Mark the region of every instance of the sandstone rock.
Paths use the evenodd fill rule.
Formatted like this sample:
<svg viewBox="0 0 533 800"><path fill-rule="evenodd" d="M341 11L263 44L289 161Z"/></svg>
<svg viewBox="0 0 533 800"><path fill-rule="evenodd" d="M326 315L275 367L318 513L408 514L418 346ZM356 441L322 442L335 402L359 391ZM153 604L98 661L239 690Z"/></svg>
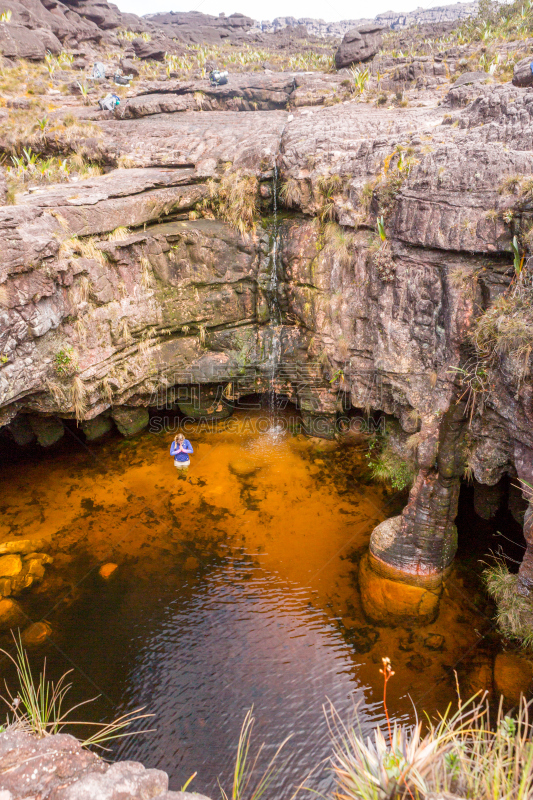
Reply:
<svg viewBox="0 0 533 800"><path fill-rule="evenodd" d="M169 791L157 796L157 800L211 800L203 795L193 792ZM1 796L0 800L2 800Z"/></svg>
<svg viewBox="0 0 533 800"><path fill-rule="evenodd" d="M408 622L422 624L427 624L434 621L438 613L438 608L441 589L409 584L399 579L400 575L386 577L370 566L369 553L361 560L359 572L359 581L362 605L366 616L370 620L381 625L392 626Z"/></svg>
<svg viewBox="0 0 533 800"><path fill-rule="evenodd" d="M344 37L340 46L335 54L335 64L338 70L355 63L367 61L375 56L381 46L382 41L382 37L385 27L379 24L374 23L355 28L347 32Z"/></svg>
<svg viewBox="0 0 533 800"><path fill-rule="evenodd" d="M102 578L106 580L113 576L117 569L118 569L118 565L114 563L110 562L103 565L99 568L99 574Z"/></svg>
<svg viewBox="0 0 533 800"><path fill-rule="evenodd" d="M24 558L24 567L28 574L33 577L33 581L39 581L44 577L45 571L45 565L52 563L53 559L45 553L32 553Z"/></svg>
<svg viewBox="0 0 533 800"><path fill-rule="evenodd" d="M16 800L28 795L29 790L40 797L63 797L63 792L86 773L105 772L108 765L90 751L82 749L79 742L72 736L61 734L40 739L19 731L13 732L0 733L0 768L2 776L1 786L4 791L9 791Z"/></svg>
<svg viewBox="0 0 533 800"><path fill-rule="evenodd" d="M56 443L64 434L64 428L61 420L53 416L40 416L30 415L29 420L30 424L39 444L44 447L48 447Z"/></svg>
<svg viewBox="0 0 533 800"><path fill-rule="evenodd" d="M16 443L20 446L24 446L31 443L35 438L35 434L26 415L19 415L9 424L8 429Z"/></svg>
<svg viewBox="0 0 533 800"><path fill-rule="evenodd" d="M0 597L5 597L9 596L12 592L12 583L11 579L7 578L0 578Z"/></svg>
<svg viewBox="0 0 533 800"><path fill-rule="evenodd" d="M17 576L22 570L22 561L19 555L13 554L9 555L0 556L0 577L5 577L9 578Z"/></svg>
<svg viewBox="0 0 533 800"><path fill-rule="evenodd" d="M488 81L493 80L489 74L485 72L465 72L460 75L457 79L454 84L454 88L465 85L478 83L482 83Z"/></svg>
<svg viewBox="0 0 533 800"><path fill-rule="evenodd" d="M200 564L199 560L193 556L189 556L184 563L184 569L188 571L196 571Z"/></svg>
<svg viewBox="0 0 533 800"><path fill-rule="evenodd" d="M24 647L36 647L44 643L50 636L52 632L52 628L48 623L40 621L40 622L33 623L22 632L21 637L22 643Z"/></svg>
<svg viewBox="0 0 533 800"><path fill-rule="evenodd" d="M17 628L25 622L26 618L19 604L14 600L5 598L5 599L0 600L0 630L7 630L11 628Z"/></svg>
<svg viewBox="0 0 533 800"><path fill-rule="evenodd" d="M35 553L40 550L45 548L50 545L47 539L19 539L17 540L12 540L0 543L0 555L9 554L17 554L26 555ZM45 554L41 554L44 558L48 558Z"/></svg>
<svg viewBox="0 0 533 800"><path fill-rule="evenodd" d="M132 74L136 78L139 74L139 70L134 61L130 59L126 58L122 58L120 61L120 66L124 74L124 75L128 75Z"/></svg>
<svg viewBox="0 0 533 800"><path fill-rule="evenodd" d="M8 190L7 185L7 180L5 168L2 166L0 169L0 206L5 205L7 200L7 194Z"/></svg>
<svg viewBox="0 0 533 800"><path fill-rule="evenodd" d="M118 429L123 436L130 437L142 431L149 423L149 414L147 408L137 407L120 406L112 408L111 415Z"/></svg>
<svg viewBox="0 0 533 800"><path fill-rule="evenodd" d="M501 506L504 496L504 486L500 483L493 486L489 486L485 484L481 484L476 480L474 480L474 508L477 515L486 520L492 519Z"/></svg>
<svg viewBox="0 0 533 800"><path fill-rule="evenodd" d="M30 60L44 60L47 46L57 53L61 51L61 44L51 31L37 30L30 30L22 25L15 23L0 23L0 50L5 58L26 58Z"/></svg>
<svg viewBox="0 0 533 800"><path fill-rule="evenodd" d="M110 765L105 772L91 772L82 776L62 792L61 800L114 800L136 800L136 798L155 798L165 792L168 788L168 777L166 773L155 769L145 769L143 765L136 762L118 762Z"/></svg>
<svg viewBox="0 0 533 800"><path fill-rule="evenodd" d="M533 57L529 56L515 63L513 74L512 82L514 86L523 87L533 86L533 72L531 68L531 65L533 61Z"/></svg>
<svg viewBox="0 0 533 800"><path fill-rule="evenodd" d="M497 654L494 664L494 684L497 695L503 695L507 701L514 703L519 701L521 694L527 696L530 692L533 679L533 663L528 659L520 655L509 652L503 652Z"/></svg>
<svg viewBox="0 0 533 800"><path fill-rule="evenodd" d="M81 428L88 441L93 441L102 437L112 429L113 424L108 414L100 414L92 419L81 422Z"/></svg>

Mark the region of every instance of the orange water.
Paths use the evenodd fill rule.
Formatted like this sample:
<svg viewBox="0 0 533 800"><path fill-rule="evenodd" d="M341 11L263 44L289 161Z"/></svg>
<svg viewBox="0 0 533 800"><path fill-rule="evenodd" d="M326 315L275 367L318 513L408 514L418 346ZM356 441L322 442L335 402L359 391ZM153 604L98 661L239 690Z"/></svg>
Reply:
<svg viewBox="0 0 533 800"><path fill-rule="evenodd" d="M255 705L257 738L272 748L288 735L294 736L287 747L292 756L274 796L281 797L329 752L322 706L329 698L346 718L356 701L363 729L382 719L380 667L382 655L391 657L396 674L389 685L389 706L395 717L407 718L415 704L433 713L454 698L453 667L478 644L489 621L477 608L463 576L454 574L444 596L437 622L418 629L374 627L363 617L357 587L357 564L375 524L397 512L405 500L367 482L364 454L353 440L341 444L308 439L290 429L288 414L280 419L280 431L256 432L260 412L236 414L230 421L189 434L195 451L187 474L176 471L168 452L173 432L146 433L129 441L113 437L103 444L84 445L71 431L60 446L2 467L1 536L51 536L55 562L43 584L21 600L30 619L46 617L53 629L52 641L32 655L37 665L46 654L52 675L73 667L74 700L98 694L102 697L84 713L101 720L142 705L155 714L152 724L158 732L126 740L115 753L170 772L171 788L178 789L193 772L199 772L190 788L218 796L217 777L227 784L239 729L246 710ZM98 576L98 568L109 561L120 565L108 582ZM445 637L440 652L428 647L431 632ZM313 779L317 788L327 788L329 777L325 773Z"/></svg>

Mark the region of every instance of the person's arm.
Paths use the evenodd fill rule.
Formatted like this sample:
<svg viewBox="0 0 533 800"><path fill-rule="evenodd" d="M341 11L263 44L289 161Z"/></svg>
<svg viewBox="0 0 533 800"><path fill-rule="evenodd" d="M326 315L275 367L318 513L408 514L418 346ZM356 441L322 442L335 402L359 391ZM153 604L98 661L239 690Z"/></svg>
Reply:
<svg viewBox="0 0 533 800"><path fill-rule="evenodd" d="M170 448L170 455L175 455L179 452L177 443L173 441Z"/></svg>
<svg viewBox="0 0 533 800"><path fill-rule="evenodd" d="M189 454L193 454L193 452L194 452L191 444L190 441L187 440L184 444L183 452Z"/></svg>

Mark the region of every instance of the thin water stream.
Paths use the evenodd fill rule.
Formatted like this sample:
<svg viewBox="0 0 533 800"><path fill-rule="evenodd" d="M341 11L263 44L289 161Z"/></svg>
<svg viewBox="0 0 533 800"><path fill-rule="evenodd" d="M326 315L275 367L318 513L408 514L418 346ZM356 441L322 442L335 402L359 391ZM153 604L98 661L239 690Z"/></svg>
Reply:
<svg viewBox="0 0 533 800"><path fill-rule="evenodd" d="M420 711L442 709L454 696L453 666L480 642L480 634L488 624L472 575L456 569L448 585L437 622L421 629L376 627L363 618L358 592L357 565L375 524L398 510L399 501L365 479L365 458L351 439L342 444L307 439L298 432L296 414L277 410L277 428L265 430L264 410L241 412L216 426L188 433L196 451L187 475L177 474L167 451L175 431L146 433L130 441L116 437L98 445L85 445L69 434L60 446L48 451L13 454L0 468L2 483L0 534L4 538L52 535L55 561L42 584L21 599L30 619L47 618L52 628L51 640L31 654L37 667L45 655L53 677L72 667L73 701L101 695L84 713L105 720L143 705L156 716L149 723L157 732L122 741L113 754L167 770L176 790L197 770L191 789L219 798L218 779L228 788L239 730L245 713L253 704L257 719L256 736L269 753L288 735L291 760L271 795L280 799L330 752L322 706L329 699L346 720L357 702L363 731L382 719L380 667L382 655L391 657L396 674L389 686L389 706L396 719L411 716L411 697ZM110 580L100 577L98 569L108 561L119 565ZM326 792L331 779L324 771L314 778L314 788ZM5 662L0 665L0 680L13 678Z"/></svg>

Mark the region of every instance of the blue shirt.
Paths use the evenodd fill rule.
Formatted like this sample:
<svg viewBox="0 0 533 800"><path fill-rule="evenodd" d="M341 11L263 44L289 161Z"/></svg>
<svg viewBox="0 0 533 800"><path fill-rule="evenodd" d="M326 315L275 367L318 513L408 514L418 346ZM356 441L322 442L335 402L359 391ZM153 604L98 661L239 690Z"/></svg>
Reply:
<svg viewBox="0 0 533 800"><path fill-rule="evenodd" d="M186 439L181 443L182 447L182 452L179 452L179 444L173 441L170 448L170 455L174 455L174 460L180 462L184 462L189 460L189 454L193 454L193 449L191 443Z"/></svg>

